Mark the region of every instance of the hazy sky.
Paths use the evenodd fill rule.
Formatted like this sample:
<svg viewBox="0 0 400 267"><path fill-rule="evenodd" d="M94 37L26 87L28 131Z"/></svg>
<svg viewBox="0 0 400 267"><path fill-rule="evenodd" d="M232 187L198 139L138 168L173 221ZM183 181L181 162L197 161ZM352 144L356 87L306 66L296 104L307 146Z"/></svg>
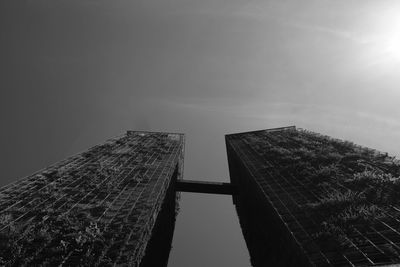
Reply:
<svg viewBox="0 0 400 267"><path fill-rule="evenodd" d="M0 5L0 157L1 184L7 183L127 130L176 131L186 133L185 179L228 181L224 139L226 133L289 125L295 125L400 155L400 111L398 104L400 97L400 1L376 0L277 0L273 1L199 0L1 0ZM176 228L170 266L249 266L248 255L230 198L226 196L210 196L183 194Z"/></svg>

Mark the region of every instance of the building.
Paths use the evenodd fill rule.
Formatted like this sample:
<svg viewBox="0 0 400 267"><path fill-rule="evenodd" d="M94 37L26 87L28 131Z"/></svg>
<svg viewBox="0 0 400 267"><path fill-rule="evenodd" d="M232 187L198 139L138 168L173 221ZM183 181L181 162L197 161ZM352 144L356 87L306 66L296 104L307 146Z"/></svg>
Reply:
<svg viewBox="0 0 400 267"><path fill-rule="evenodd" d="M192 181L183 180L184 134L129 131L121 137L115 138L13 183L0 188L0 266L127 266L150 267L167 265L175 223L178 191L232 195L253 266L400 266L400 162L385 153L291 126L279 128L225 135L231 183Z"/></svg>
<svg viewBox="0 0 400 267"><path fill-rule="evenodd" d="M378 151L301 129L296 129L295 126L265 130L226 135L226 142L231 183L237 188L238 193L233 197L253 266L358 266L395 265L400 263L400 164L396 159Z"/></svg>
<svg viewBox="0 0 400 267"><path fill-rule="evenodd" d="M78 154L27 177L0 188L0 265L15 266L112 266L116 264L135 266L163 266L167 263L174 228L176 204L175 183L182 175L184 147L184 134L140 132L127 131L123 136L109 140L82 153Z"/></svg>
<svg viewBox="0 0 400 267"><path fill-rule="evenodd" d="M400 260L400 164L396 159L378 151L304 130L293 127L280 128L226 135L226 143L231 184L237 188L237 193L233 197L253 266L385 266L394 265L399 266Z"/></svg>

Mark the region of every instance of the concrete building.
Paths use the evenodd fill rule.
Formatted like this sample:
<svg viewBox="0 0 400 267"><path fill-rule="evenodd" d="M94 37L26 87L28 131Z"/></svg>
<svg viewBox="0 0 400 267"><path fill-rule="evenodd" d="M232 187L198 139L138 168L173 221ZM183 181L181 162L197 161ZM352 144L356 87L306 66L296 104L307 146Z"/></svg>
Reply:
<svg viewBox="0 0 400 267"><path fill-rule="evenodd" d="M176 203L175 182L182 176L184 144L183 134L140 132L127 131L123 136L109 140L88 150L15 182L0 188L0 265L19 266L112 266L116 264L134 266L162 266L167 264L174 227Z"/></svg>

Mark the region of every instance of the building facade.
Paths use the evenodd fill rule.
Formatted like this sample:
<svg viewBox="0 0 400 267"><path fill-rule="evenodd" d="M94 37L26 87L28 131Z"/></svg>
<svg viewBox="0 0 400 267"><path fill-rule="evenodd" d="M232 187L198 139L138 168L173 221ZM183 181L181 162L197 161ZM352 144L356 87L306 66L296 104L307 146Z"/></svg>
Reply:
<svg viewBox="0 0 400 267"><path fill-rule="evenodd" d="M0 188L0 266L131 266L146 267L167 265L175 223L178 191L232 195L253 266L398 266L400 262L400 162L386 153L291 126L286 127L225 135L231 183L192 181L183 180L184 134L131 131L6 186Z"/></svg>
<svg viewBox="0 0 400 267"><path fill-rule="evenodd" d="M175 182L182 177L184 146L184 134L129 131L122 136L107 141L90 149L6 186L0 188L0 265L15 266L110 266L118 265L143 266L166 266L174 228L176 204Z"/></svg>
<svg viewBox="0 0 400 267"><path fill-rule="evenodd" d="M233 198L253 266L386 266L400 264L400 165L396 159L378 151L304 130L292 127L274 129L226 135L226 142L231 183L236 187L238 192Z"/></svg>

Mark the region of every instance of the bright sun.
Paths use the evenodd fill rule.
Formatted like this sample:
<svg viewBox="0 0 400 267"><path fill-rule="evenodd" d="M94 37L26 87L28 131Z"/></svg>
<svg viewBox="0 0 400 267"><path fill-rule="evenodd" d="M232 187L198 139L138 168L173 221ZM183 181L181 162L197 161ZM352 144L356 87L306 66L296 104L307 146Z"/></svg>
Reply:
<svg viewBox="0 0 400 267"><path fill-rule="evenodd" d="M381 36L380 35L380 40L377 41L382 50L382 54L391 57L393 57L393 59L400 59L400 20L397 26L393 25L393 29L388 29L386 33Z"/></svg>
<svg viewBox="0 0 400 267"><path fill-rule="evenodd" d="M400 6L396 6L385 10L381 13L377 19L375 26L377 26L373 30L373 34L369 41L373 48L379 61L392 62L400 62Z"/></svg>

